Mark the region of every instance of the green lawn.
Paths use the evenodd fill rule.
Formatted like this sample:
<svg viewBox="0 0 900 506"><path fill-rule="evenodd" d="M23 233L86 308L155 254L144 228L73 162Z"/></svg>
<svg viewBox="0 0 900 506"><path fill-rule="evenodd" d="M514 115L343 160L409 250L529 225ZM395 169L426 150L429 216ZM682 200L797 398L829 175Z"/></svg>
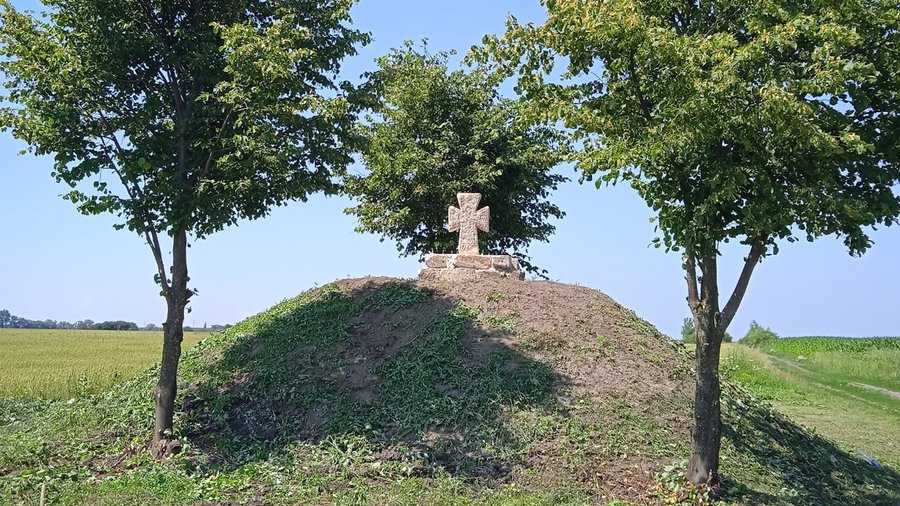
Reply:
<svg viewBox="0 0 900 506"><path fill-rule="evenodd" d="M25 330L0 328L0 397L40 397L62 399L98 392L119 381L130 378L135 374L159 362L161 355L162 331ZM202 332L186 332L184 342L184 349L190 348L209 334Z"/></svg>
<svg viewBox="0 0 900 506"><path fill-rule="evenodd" d="M865 346L855 343L842 347L829 343L781 339L786 342L753 349L739 344L726 345L723 349L722 369L724 374L751 390L754 394L765 399L796 422L838 442L848 452L870 454L883 463L900 470L900 346Z"/></svg>

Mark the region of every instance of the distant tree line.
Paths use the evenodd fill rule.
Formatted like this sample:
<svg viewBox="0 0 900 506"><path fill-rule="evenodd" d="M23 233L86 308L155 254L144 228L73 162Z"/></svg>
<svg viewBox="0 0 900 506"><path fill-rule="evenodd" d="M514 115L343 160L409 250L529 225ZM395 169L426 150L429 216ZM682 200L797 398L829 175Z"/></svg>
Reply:
<svg viewBox="0 0 900 506"><path fill-rule="evenodd" d="M779 339L778 335L768 327L764 327L755 321L751 322L748 332L739 342L744 345L758 347L773 340ZM681 331L682 341L686 343L696 344L697 340L696 331L692 318L685 318L683 324ZM724 332L723 342L729 343L734 341L732 337L728 332Z"/></svg>
<svg viewBox="0 0 900 506"><path fill-rule="evenodd" d="M203 327L184 326L182 330L192 332L219 332L227 329L231 327L231 324L217 324L209 325L205 323ZM152 323L145 325L144 330L152 331L157 330L163 330L162 326Z"/></svg>
<svg viewBox="0 0 900 506"><path fill-rule="evenodd" d="M65 321L56 321L51 319L41 320L32 320L11 314L7 309L0 310L0 328L37 329L66 329L89 330L138 330L138 325L133 322L124 321L120 320L116 321L111 321L95 322L89 319L77 321L73 323Z"/></svg>
<svg viewBox="0 0 900 506"><path fill-rule="evenodd" d="M233 325L227 324L223 325L219 324L215 324L208 326L205 323L203 328L193 328L189 326L185 327L185 330L200 331L220 332L221 331L229 328Z"/></svg>
<svg viewBox="0 0 900 506"><path fill-rule="evenodd" d="M104 330L135 331L140 329L136 323L123 320L95 322L89 319L81 320L73 323L65 321L56 321L51 319L41 320L32 320L14 315L4 308L0 313L0 328L33 329L91 330ZM185 331L197 331L218 332L226 329L232 326L217 324L209 325L205 323L203 327L194 328L187 326L183 327ZM153 331L163 329L160 325L151 323L144 326L143 330Z"/></svg>
<svg viewBox="0 0 900 506"><path fill-rule="evenodd" d="M769 342L779 339L778 335L768 327L764 327L755 321L752 321L749 329L745 337L741 341L742 344L754 347L760 347Z"/></svg>
<svg viewBox="0 0 900 506"><path fill-rule="evenodd" d="M693 318L685 318L681 329L682 341L686 343L696 344L697 340L696 330L694 324ZM723 342L729 343L733 341L733 337L726 331L723 336Z"/></svg>

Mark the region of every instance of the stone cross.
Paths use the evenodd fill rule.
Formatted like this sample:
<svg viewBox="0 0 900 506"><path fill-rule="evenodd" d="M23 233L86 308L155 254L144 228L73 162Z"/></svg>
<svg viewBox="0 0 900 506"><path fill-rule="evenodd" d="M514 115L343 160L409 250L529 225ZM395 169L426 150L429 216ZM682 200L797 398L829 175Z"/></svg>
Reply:
<svg viewBox="0 0 900 506"><path fill-rule="evenodd" d="M489 232L489 207L478 209L481 197L480 193L458 193L457 197L460 208L449 206L449 232L460 232L458 253L464 255L479 255L478 229L484 232Z"/></svg>

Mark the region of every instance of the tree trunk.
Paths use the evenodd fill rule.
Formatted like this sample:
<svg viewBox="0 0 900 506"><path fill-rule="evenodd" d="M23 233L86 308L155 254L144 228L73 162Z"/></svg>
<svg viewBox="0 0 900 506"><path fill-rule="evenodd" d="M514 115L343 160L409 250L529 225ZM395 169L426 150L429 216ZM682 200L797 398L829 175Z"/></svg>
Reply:
<svg viewBox="0 0 900 506"><path fill-rule="evenodd" d="M186 253L187 246L186 233L180 230L173 235L173 256L171 285L166 293L167 315L164 325L164 339L160 375L154 391L155 405L155 421L153 439L151 445L151 454L156 458L162 458L170 455L175 447L171 442L175 401L177 393L177 375L183 337L183 328L185 309L189 298Z"/></svg>
<svg viewBox="0 0 900 506"><path fill-rule="evenodd" d="M720 387L718 367L721 343L724 330L720 320L717 267L717 258L713 253L698 260L701 273L698 286L696 267L697 259L690 255L686 259L685 267L688 284L688 301L694 320L697 339L696 348L696 384L691 456L686 478L694 485L704 485L715 487L719 484L718 469L721 434Z"/></svg>
<svg viewBox="0 0 900 506"><path fill-rule="evenodd" d="M695 322L697 338L696 352L696 381L694 419L692 438L691 458L687 473L687 478L693 485L705 485L716 487L719 483L718 469L721 438L721 423L719 361L722 335L707 318L699 318L700 322Z"/></svg>
<svg viewBox="0 0 900 506"><path fill-rule="evenodd" d="M704 485L717 489L720 484L718 471L722 428L721 417L719 363L723 336L740 305L755 267L766 251L767 237L760 234L751 244L751 249L735 287L723 311L719 310L719 298L717 264L717 253L710 253L699 259L690 251L686 252L684 267L688 290L687 301L693 315L697 339L696 350L696 384L691 456L686 478L694 485ZM702 275L698 280L697 271L698 263Z"/></svg>

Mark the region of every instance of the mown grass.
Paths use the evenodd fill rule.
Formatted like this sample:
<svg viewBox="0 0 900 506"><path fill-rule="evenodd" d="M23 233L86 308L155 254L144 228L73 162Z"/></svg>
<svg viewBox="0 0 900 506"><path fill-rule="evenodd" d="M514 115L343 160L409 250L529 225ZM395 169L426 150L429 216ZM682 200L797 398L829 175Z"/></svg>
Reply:
<svg viewBox="0 0 900 506"><path fill-rule="evenodd" d="M159 362L161 355L162 331L35 330L29 329L0 329L0 397L35 397L57 399L66 399L97 393L116 383L129 379L137 373ZM186 332L183 347L188 349L210 334L202 332Z"/></svg>
<svg viewBox="0 0 900 506"><path fill-rule="evenodd" d="M760 398L770 401L778 401L798 405L806 405L810 403L808 390L794 378L774 367L771 357L759 349L724 343L721 364L722 372L728 377L748 389Z"/></svg>
<svg viewBox="0 0 900 506"><path fill-rule="evenodd" d="M779 339L765 343L761 348L769 354L797 363L798 369L804 369L830 380L845 384L860 382L900 392L900 338L851 338L829 337L799 337Z"/></svg>
<svg viewBox="0 0 900 506"><path fill-rule="evenodd" d="M873 349L859 353L851 354L836 352L816 353L809 357L803 365L807 368L817 371L825 372L830 375L858 381L888 389L900 393L900 349Z"/></svg>
<svg viewBox="0 0 900 506"><path fill-rule="evenodd" d="M449 504L537 505L566 504L626 504L615 494L636 479L635 468L659 460L675 463L639 503L675 504L692 497L683 490L683 463L689 444L657 419L618 399L598 396L566 400L567 384L548 363L489 335L516 329L518 319L509 313L490 315L403 282L350 292L331 285L299 295L204 341L184 355L175 435L184 445L180 454L156 463L145 452L154 417L150 394L157 371L150 369L97 395L66 401L30 400L0 402L0 503L35 503L42 484L47 483L52 504ZM744 390L726 382L723 394L724 435L722 465L729 488L724 504L820 505L893 504L900 500L900 479L893 469L871 469L855 456L793 423ZM655 400L671 419L689 424L689 405L665 405L665 399ZM372 350L354 336L372 336L375 330L391 331L382 350ZM669 372L689 369L686 354L666 355ZM560 332L552 340L565 342L570 337ZM646 342L661 337L647 331ZM373 396L369 379L378 383Z"/></svg>
<svg viewBox="0 0 900 506"><path fill-rule="evenodd" d="M900 400L883 391L861 386L865 384L897 391L897 371L900 366L900 349L878 343L868 349L860 348L860 343L849 343L856 351L838 351L841 347L831 343L817 351L807 343L789 343L785 349L804 350L805 355L792 356L779 351L778 346L765 346L761 349L732 344L723 348L722 370L725 375L747 388L756 395L772 403L774 407L798 423L837 441L840 446L850 453L873 456L881 463L900 470Z"/></svg>

